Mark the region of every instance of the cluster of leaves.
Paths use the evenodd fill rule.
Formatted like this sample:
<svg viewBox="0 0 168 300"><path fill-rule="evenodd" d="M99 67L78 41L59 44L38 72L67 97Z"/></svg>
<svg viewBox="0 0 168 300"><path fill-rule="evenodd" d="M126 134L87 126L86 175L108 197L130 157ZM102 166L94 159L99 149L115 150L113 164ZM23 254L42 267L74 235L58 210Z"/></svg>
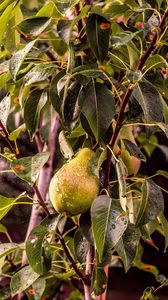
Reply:
<svg viewBox="0 0 168 300"><path fill-rule="evenodd" d="M91 248L95 250L91 275L92 287L95 295L101 295L106 288L107 280L103 267L121 259L126 272L133 265L141 269L152 272L158 280L158 271L155 266L148 266L141 261L142 252L141 239L155 246L150 235L157 229L165 238L165 252L168 245L168 223L164 215L164 201L161 189L152 179L159 175L168 178L168 173L160 170L150 178L146 176L130 174L122 159L122 152L139 160L146 161L157 144L156 132L163 131L168 138L168 110L167 106L168 96L168 66L167 62L168 54L166 26L167 1L136 1L132 0L114 1L82 1L78 0L52 1L19 1L4 0L0 5L0 48L0 131L2 138L7 140L7 147L1 148L1 156L10 163L10 170L34 188L38 182L39 173L52 153L46 152L37 153L33 156L21 157L18 141L21 133L29 132L30 144L38 132L42 144L50 144L50 133L55 114L60 116L59 142L60 149L65 158L69 158L81 147L86 146L97 150L99 154L98 166L100 173L100 195L94 200L90 212L71 219L73 236L64 230L67 219L56 214L46 217L41 224L33 229L25 243L18 244L11 242L0 245L0 265L2 276L11 276L10 287L6 287L0 292L1 300L25 291L29 299L40 299L49 293L51 298L62 281L69 281L71 285L85 272L87 255ZM2 219L15 204L20 203L20 199L27 197L31 203L31 199L26 193L16 198L7 198L0 195L0 219ZM115 138L116 128L122 127L138 133L137 139L139 145L127 134L118 133L114 142L120 150L111 147L111 138ZM20 269L22 251L26 249L29 265ZM156 299L152 288L144 292L143 299ZM46 204L39 201L47 213L50 206L49 200ZM14 126L16 113L20 115L19 126ZM0 231L9 236L7 229L1 224ZM73 299L81 299L80 291L76 291ZM106 175L112 161L114 167L108 176ZM127 99L129 93L129 98L122 112L123 99ZM161 282L162 286L167 284L165 277ZM105 196L103 192L108 184L108 191ZM67 250L72 260L67 261ZM80 273L76 275L76 267ZM74 270L72 261L76 264ZM64 244L59 243L63 238ZM110 162L107 161L110 153Z"/></svg>

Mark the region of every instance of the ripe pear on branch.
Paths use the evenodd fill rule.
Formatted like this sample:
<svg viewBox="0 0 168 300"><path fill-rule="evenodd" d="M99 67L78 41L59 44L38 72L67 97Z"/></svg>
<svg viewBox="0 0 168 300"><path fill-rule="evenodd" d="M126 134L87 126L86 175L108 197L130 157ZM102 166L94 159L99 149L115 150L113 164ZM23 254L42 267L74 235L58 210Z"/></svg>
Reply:
<svg viewBox="0 0 168 300"><path fill-rule="evenodd" d="M62 213L66 213L71 215L75 215L86 212L90 208L93 201L98 194L99 190L99 180L96 174L95 158L96 156L94 152L88 148L83 148L77 153L76 157L71 160L63 165L56 173L53 177L50 183L49 189L50 199L53 205L57 212Z"/></svg>
<svg viewBox="0 0 168 300"><path fill-rule="evenodd" d="M122 139L126 139L130 141L136 145L135 136L134 138L133 130L133 126L129 125L131 126L122 127L122 128L119 135L120 146L116 146L115 151L115 153L120 152L120 157L126 167L127 171L127 175L136 175L139 170L141 164L141 160L134 156L130 155L129 151L126 148L124 143Z"/></svg>

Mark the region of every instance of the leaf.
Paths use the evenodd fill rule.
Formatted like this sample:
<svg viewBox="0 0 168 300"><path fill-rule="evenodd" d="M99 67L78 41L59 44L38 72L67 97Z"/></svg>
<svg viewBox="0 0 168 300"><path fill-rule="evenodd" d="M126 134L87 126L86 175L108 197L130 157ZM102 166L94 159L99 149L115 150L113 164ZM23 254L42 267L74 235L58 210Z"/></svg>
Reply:
<svg viewBox="0 0 168 300"><path fill-rule="evenodd" d="M125 31L120 33L115 36L113 34L112 39L112 47L115 49L120 48L120 47L125 45L129 43L132 39L138 35L140 31L134 32L134 33L127 31Z"/></svg>
<svg viewBox="0 0 168 300"><path fill-rule="evenodd" d="M11 103L11 99L10 95L5 96L1 101L0 104L0 119L4 126L6 126L7 120L9 115Z"/></svg>
<svg viewBox="0 0 168 300"><path fill-rule="evenodd" d="M26 254L30 265L33 270L37 273L41 275L42 275L46 273L50 270L51 266L51 257L50 246L47 240L46 239L46 235L48 234L48 230L45 226L39 225L32 230L27 240L26 245Z"/></svg>
<svg viewBox="0 0 168 300"><path fill-rule="evenodd" d="M72 74L76 76L77 75L82 75L88 77L96 78L96 77L100 76L100 75L102 72L102 70L98 69L95 65L91 66L92 65L82 65L80 66L79 66L73 69L73 70Z"/></svg>
<svg viewBox="0 0 168 300"><path fill-rule="evenodd" d="M140 205L136 222L136 226L141 226L146 224L150 221L155 220L159 213L160 212L164 210L164 201L162 193L159 188L158 185L151 180L145 180L142 186L142 197Z"/></svg>
<svg viewBox="0 0 168 300"><path fill-rule="evenodd" d="M135 227L135 225L130 223L127 228L123 234L121 238L115 246L115 250L116 250L118 254L121 258L123 262L126 273L131 266L131 265L135 257L137 249L139 243L140 235L140 231L139 229Z"/></svg>
<svg viewBox="0 0 168 300"><path fill-rule="evenodd" d="M90 244L87 239L86 239L82 233L81 229L79 228L75 233L74 240L74 244L75 254L77 258L80 263L85 263L86 261L87 254L90 248Z"/></svg>
<svg viewBox="0 0 168 300"><path fill-rule="evenodd" d="M52 19L47 17L38 17L34 16L36 17L29 18L23 21L19 24L17 26L20 32L22 32L26 35L30 35L32 37L36 37L40 35L48 26L51 22Z"/></svg>
<svg viewBox="0 0 168 300"><path fill-rule="evenodd" d="M16 142L16 141L19 136L21 132L25 132L26 131L25 124L23 124L21 125L9 134L9 139Z"/></svg>
<svg viewBox="0 0 168 300"><path fill-rule="evenodd" d="M168 139L168 124L162 123L158 123L160 122L156 123L157 127L158 125L159 127L165 134Z"/></svg>
<svg viewBox="0 0 168 300"><path fill-rule="evenodd" d="M140 159L145 162L146 162L146 158L145 155L144 155L136 144L127 139L123 139L124 144L126 148L130 155L131 155L138 158L139 159Z"/></svg>
<svg viewBox="0 0 168 300"><path fill-rule="evenodd" d="M63 113L63 118L66 126L67 125L68 125L77 118L77 113L76 106L79 94L81 87L80 83L78 81L74 81L69 85L67 90L66 95L63 100L63 105L62 109Z"/></svg>
<svg viewBox="0 0 168 300"><path fill-rule="evenodd" d="M34 300L40 300L43 298L41 298L45 290L46 286L46 280L43 278L38 278L32 285L32 287L35 293L34 296Z"/></svg>
<svg viewBox="0 0 168 300"><path fill-rule="evenodd" d="M1 46L4 36L5 32L7 28L7 25L11 16L11 14L13 7L13 3L9 5L8 5L6 9L4 11L0 17L0 25L1 23L0 32L0 44ZM1 50L0 52L1 54Z"/></svg>
<svg viewBox="0 0 168 300"><path fill-rule="evenodd" d="M59 138L58 136L59 142L60 150L63 156L67 159L71 159L74 154L73 150L67 138L66 137L65 132L62 130L59 134Z"/></svg>
<svg viewBox="0 0 168 300"><path fill-rule="evenodd" d="M44 6L37 12L36 17L41 17L56 18L60 19L58 18L63 18L63 16L59 11L56 6L54 2L50 1L50 2L44 4Z"/></svg>
<svg viewBox="0 0 168 300"><path fill-rule="evenodd" d="M15 160L11 163L11 167L17 176L23 180L27 182L31 185L33 185L37 179L40 171L41 169L47 161L49 157L49 152L43 152L35 155L36 156L25 157Z"/></svg>
<svg viewBox="0 0 168 300"><path fill-rule="evenodd" d="M0 290L0 298L1 300L5 300L9 298L10 299L11 294L10 287L8 286L3 286Z"/></svg>
<svg viewBox="0 0 168 300"><path fill-rule="evenodd" d="M97 59L100 63L102 65L108 53L109 45L109 40L111 28L111 25L109 21L104 17L94 13L90 14L87 20L86 27L86 32L89 44L92 51Z"/></svg>
<svg viewBox="0 0 168 300"><path fill-rule="evenodd" d="M96 266L95 266L93 270L93 275L92 282L93 290L96 296L97 295L101 295L105 290L107 283L107 278L105 273L102 267Z"/></svg>
<svg viewBox="0 0 168 300"><path fill-rule="evenodd" d="M2 224L0 224L0 232L6 234L7 233L8 235L8 231L6 227Z"/></svg>
<svg viewBox="0 0 168 300"><path fill-rule="evenodd" d="M26 74L24 78L24 82L25 86L29 85L33 83L40 82L45 80L49 78L48 77L52 75L52 74L56 69L55 65L51 64L39 64L34 67Z"/></svg>
<svg viewBox="0 0 168 300"><path fill-rule="evenodd" d="M145 64L145 70L149 70L148 71L154 68L157 69L155 68L159 68L166 67L167 66L167 62L166 61L161 55L157 54L153 55L150 55Z"/></svg>
<svg viewBox="0 0 168 300"><path fill-rule="evenodd" d="M141 81L135 86L135 87L133 91L133 95L136 99L141 107L143 111L145 119L145 122L149 123L156 122L162 122L163 118L163 108L160 95L158 91L155 88L149 81L145 80Z"/></svg>
<svg viewBox="0 0 168 300"><path fill-rule="evenodd" d="M35 282L39 276L39 274L35 273L30 266L25 266L27 267L24 267L16 273L13 276L11 280L10 285L12 296L13 297L17 294L25 290Z"/></svg>
<svg viewBox="0 0 168 300"><path fill-rule="evenodd" d="M168 179L168 172L167 172L163 170L158 170L156 173L156 175L160 176L159 175L164 177Z"/></svg>
<svg viewBox="0 0 168 300"><path fill-rule="evenodd" d="M12 57L9 64L9 68L12 76L15 81L16 79L16 77L21 66L25 58L34 45L36 41L37 40L34 40L29 43L22 49L16 52Z"/></svg>
<svg viewBox="0 0 168 300"><path fill-rule="evenodd" d="M98 196L93 202L91 208L92 229L93 231L94 240L99 257L100 263L101 261L103 256L103 252L106 244L108 248L110 248L114 247L121 237L126 229L128 224L128 216L126 215L122 215L120 214L124 212L123 211L118 200L113 200L108 197L109 196L101 195L103 196Z"/></svg>
<svg viewBox="0 0 168 300"><path fill-rule="evenodd" d="M0 244L0 258L1 258L8 255L13 252L19 249L22 250L24 249L24 245L23 244L11 243L2 243L4 244Z"/></svg>
<svg viewBox="0 0 168 300"><path fill-rule="evenodd" d="M61 71L52 79L49 92L50 98L51 103L55 110L59 113L60 113L61 109L62 100L58 93L58 90L57 85L60 79L65 76L65 71L64 69Z"/></svg>
<svg viewBox="0 0 168 300"><path fill-rule="evenodd" d="M18 199L19 198L8 198L1 195L0 196L0 220L6 215Z"/></svg>
<svg viewBox="0 0 168 300"><path fill-rule="evenodd" d="M157 218L159 222L161 225L162 231L163 229L163 233L165 240L165 247L164 251L165 253L168 246L168 222L163 213L164 212L160 212Z"/></svg>
<svg viewBox="0 0 168 300"><path fill-rule="evenodd" d="M115 107L114 100L112 94L104 84L91 82L88 85L83 87L79 96L79 98L78 103L81 111L84 115L85 116L94 135L97 141L98 141L103 138L103 137L110 125L115 113Z"/></svg>
<svg viewBox="0 0 168 300"><path fill-rule="evenodd" d="M90 211L88 211L82 214L81 215L79 221L80 226L80 230L81 230L84 237L88 240L91 245L95 244L94 243L93 240L93 236L91 224L91 220Z"/></svg>
<svg viewBox="0 0 168 300"><path fill-rule="evenodd" d="M41 111L47 102L48 98L48 95L46 90L36 90L32 92L29 97L26 101L24 109L24 116L26 127L29 131L31 136L35 131L37 126Z"/></svg>

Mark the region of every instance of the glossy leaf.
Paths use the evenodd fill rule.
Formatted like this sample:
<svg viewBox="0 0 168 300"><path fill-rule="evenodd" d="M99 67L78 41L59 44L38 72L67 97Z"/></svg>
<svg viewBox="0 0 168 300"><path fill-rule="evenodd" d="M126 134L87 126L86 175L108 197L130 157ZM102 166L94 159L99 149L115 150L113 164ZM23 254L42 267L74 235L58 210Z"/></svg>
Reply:
<svg viewBox="0 0 168 300"><path fill-rule="evenodd" d="M83 236L82 231L79 229L78 229L75 234L74 239L74 246L76 257L77 257L79 262L81 263L85 263L86 261L87 254L90 248L90 244L87 239Z"/></svg>
<svg viewBox="0 0 168 300"><path fill-rule="evenodd" d="M163 213L164 212L160 212L158 216L158 220L161 225L161 226L165 240L165 247L164 251L166 252L166 250L168 246L168 222Z"/></svg>
<svg viewBox="0 0 168 300"><path fill-rule="evenodd" d="M118 242L115 246L115 250L116 250L118 254L121 258L123 262L126 273L131 266L131 265L135 257L137 249L139 243L140 235L140 230L137 228L136 228L134 224L129 224L126 230L119 241Z"/></svg>
<svg viewBox="0 0 168 300"><path fill-rule="evenodd" d="M35 282L39 276L40 275L35 272L34 272L30 266L26 266L14 274L11 280L10 285L12 296L13 297L17 294L25 290Z"/></svg>
<svg viewBox="0 0 168 300"><path fill-rule="evenodd" d="M9 68L12 76L15 81L16 79L16 77L21 66L25 58L29 52L33 47L36 41L37 40L34 40L29 43L22 49L16 52L12 57L10 61Z"/></svg>
<svg viewBox="0 0 168 300"><path fill-rule="evenodd" d="M98 61L102 64L106 57L108 52L109 44L110 30L111 26L109 21L104 17L100 15L93 13L91 14L90 14L87 20L86 27L86 31L89 44L91 49Z"/></svg>
<svg viewBox="0 0 168 300"><path fill-rule="evenodd" d="M147 60L145 66L146 70L150 71L148 70L155 68L159 68L166 67L167 63L165 59L160 55L158 54L157 54L150 56Z"/></svg>
<svg viewBox="0 0 168 300"><path fill-rule="evenodd" d="M4 126L6 126L7 120L9 115L11 103L11 99L10 95L5 96L1 101L0 104L0 119Z"/></svg>
<svg viewBox="0 0 168 300"><path fill-rule="evenodd" d="M26 126L30 133L31 136L35 131L38 123L38 122L41 112L41 111L47 102L48 98L47 92L45 89L44 91L34 90L30 95L25 104L24 111L24 117Z"/></svg>
<svg viewBox="0 0 168 300"><path fill-rule="evenodd" d="M144 114L145 120L147 123L154 122L161 122L163 119L163 108L160 95L158 91L155 88L149 81L145 80L141 81L135 86L133 93L134 98L135 97L142 109Z"/></svg>
<svg viewBox="0 0 168 300"><path fill-rule="evenodd" d="M97 141L101 140L109 127L114 116L115 112L114 100L112 94L104 84L91 82L86 86L84 86L79 96L79 101L78 101L81 112L83 113L86 118L93 133Z"/></svg>
<svg viewBox="0 0 168 300"><path fill-rule="evenodd" d="M52 75L52 74L56 69L55 65L51 64L46 64L48 65L42 64L38 64L27 73L24 78L24 83L25 85L29 85L34 83L43 81L47 79L48 77Z"/></svg>
<svg viewBox="0 0 168 300"><path fill-rule="evenodd" d="M23 244L11 243L2 243L4 244L0 244L0 258L1 258L8 255L13 252L19 249L23 250L24 249L24 245Z"/></svg>
<svg viewBox="0 0 168 300"><path fill-rule="evenodd" d="M146 224L150 221L155 220L159 213L160 212L164 210L164 201L162 193L158 186L154 181L150 180L145 180L143 185L142 188L142 199L140 205L136 222L136 226L141 226Z"/></svg>
<svg viewBox="0 0 168 300"><path fill-rule="evenodd" d="M26 243L26 252L30 266L35 272L41 275L45 274L46 273L50 270L51 266L51 257L50 246L46 239L46 235L48 234L48 229L44 226L40 225L36 227L31 231L31 232Z"/></svg>
<svg viewBox="0 0 168 300"><path fill-rule="evenodd" d="M26 35L30 35L32 37L36 37L44 31L48 26L51 22L51 18L45 17L32 17L34 18L30 18L23 21L19 24L17 25L18 29Z"/></svg>
<svg viewBox="0 0 168 300"><path fill-rule="evenodd" d="M115 246L116 245L126 229L128 224L128 216L126 215L122 215L123 211L118 200L113 200L108 197L108 196L103 195L98 197L97 197L92 204L91 209L92 227L95 245L98 253L99 255L99 261L101 262L105 246L106 246L106 244L109 249Z"/></svg>
<svg viewBox="0 0 168 300"><path fill-rule="evenodd" d="M49 157L49 153L47 152L43 152L35 155L36 156L25 157L15 160L11 163L11 167L15 173L18 177L32 185L34 184L38 177L39 173L41 169L47 161Z"/></svg>

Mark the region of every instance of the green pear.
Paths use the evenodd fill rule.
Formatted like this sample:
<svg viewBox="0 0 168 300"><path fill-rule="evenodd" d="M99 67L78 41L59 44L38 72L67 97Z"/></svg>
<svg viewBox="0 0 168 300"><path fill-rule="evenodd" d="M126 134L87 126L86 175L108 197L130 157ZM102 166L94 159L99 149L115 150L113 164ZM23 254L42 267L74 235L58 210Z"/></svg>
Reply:
<svg viewBox="0 0 168 300"><path fill-rule="evenodd" d="M53 177L50 183L49 190L50 199L53 205L57 212L62 213L66 213L71 215L75 215L83 213L89 209L93 201L98 194L99 190L99 181L97 176L92 172L90 167L91 161L95 156L94 152L88 148L83 148L78 152L77 156L62 166L56 173Z"/></svg>

